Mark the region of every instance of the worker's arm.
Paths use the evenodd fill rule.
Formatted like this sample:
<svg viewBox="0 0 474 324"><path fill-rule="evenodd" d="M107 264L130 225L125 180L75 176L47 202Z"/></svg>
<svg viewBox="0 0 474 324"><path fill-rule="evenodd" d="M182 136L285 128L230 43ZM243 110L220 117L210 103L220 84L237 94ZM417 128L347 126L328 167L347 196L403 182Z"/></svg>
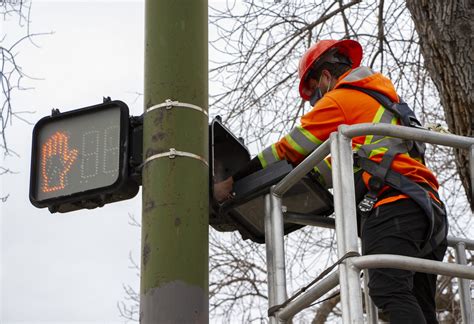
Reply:
<svg viewBox="0 0 474 324"><path fill-rule="evenodd" d="M214 196L217 201L221 202L232 197L231 193L233 182L281 160L286 160L294 166L298 165L308 155L328 138L330 133L336 130L338 125L345 123L345 118L339 106L331 99L325 95L316 105L313 109L301 118L301 125L297 126L288 134L261 152L244 167L231 177L222 182L214 184ZM329 170L322 170L330 173L330 168L326 168Z"/></svg>

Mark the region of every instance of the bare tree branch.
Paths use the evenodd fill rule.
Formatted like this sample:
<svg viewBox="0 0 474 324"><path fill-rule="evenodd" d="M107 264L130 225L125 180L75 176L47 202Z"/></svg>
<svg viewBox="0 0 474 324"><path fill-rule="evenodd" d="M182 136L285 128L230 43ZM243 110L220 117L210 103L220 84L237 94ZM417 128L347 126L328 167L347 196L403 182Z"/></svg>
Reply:
<svg viewBox="0 0 474 324"><path fill-rule="evenodd" d="M298 98L297 61L310 45L320 39L352 38L358 40L364 47L364 65L369 65L387 75L394 83L398 92L414 109L424 123L446 124L437 90L427 72L420 48L420 38L403 0L387 1L382 0L356 1L287 0L283 1L229 1L210 9L210 71L210 100L211 114L222 116L226 124L239 136L243 137L254 152L262 149L293 128L308 107ZM266 262L264 246L241 240L239 234L211 232L209 249L210 279L210 315L216 322L239 322L244 323L267 321L267 306ZM286 236L285 244L289 296L309 282L336 260L334 230L305 227ZM469 206L465 197L459 190L462 186L456 168L452 149L430 145L426 154L430 168L437 174L441 187L440 191L449 213L451 235L469 237L470 219L465 217ZM459 320L459 313L454 294L458 291L457 283L449 278L441 277L438 288L439 317ZM337 321L340 314L336 297L320 304L315 314L314 309L305 310L295 318L295 322L323 323L328 317ZM131 317L137 308L126 311L121 304L124 315ZM125 292L134 298L136 293L124 287Z"/></svg>
<svg viewBox="0 0 474 324"><path fill-rule="evenodd" d="M16 51L18 47L28 41L31 45L38 46L33 40L39 36L50 35L53 33L32 33L30 21L32 5L30 1L19 0L21 1L2 1L0 4L0 13L5 21L12 18L18 18L18 25L20 29L24 30L24 35L11 41L7 33L1 34L0 49L0 77L2 98L0 112L0 125L1 147L5 155L10 154L10 149L7 143L7 128L12 125L13 116L21 121L31 124L27 119L20 115L26 113L13 110L13 104L14 94L18 91L30 90L33 87L24 87L22 82L26 79L33 80L41 80L31 76L24 72L17 58L18 54ZM12 42L8 46L7 42Z"/></svg>

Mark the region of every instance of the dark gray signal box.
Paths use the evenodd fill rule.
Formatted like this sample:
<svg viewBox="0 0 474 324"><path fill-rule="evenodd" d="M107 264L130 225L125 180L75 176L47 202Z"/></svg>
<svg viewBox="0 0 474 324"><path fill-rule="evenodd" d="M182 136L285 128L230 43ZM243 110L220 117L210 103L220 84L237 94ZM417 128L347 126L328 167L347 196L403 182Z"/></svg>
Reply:
<svg viewBox="0 0 474 324"><path fill-rule="evenodd" d="M218 231L239 231L243 238L259 243L265 243L264 218L265 212L264 195L269 192L271 186L275 184L290 172L294 168L284 160L271 165L234 183L235 198L220 204L213 199L213 181L218 182L224 180L235 173L250 161L250 154L243 141L235 137L221 122L219 118L215 118L210 125L210 211L210 225ZM286 193L282 201L286 214L296 214L308 218L315 217L328 216L333 213L333 198L331 193L309 175L308 175ZM302 225L289 223L285 223L284 232L287 234L302 227Z"/></svg>

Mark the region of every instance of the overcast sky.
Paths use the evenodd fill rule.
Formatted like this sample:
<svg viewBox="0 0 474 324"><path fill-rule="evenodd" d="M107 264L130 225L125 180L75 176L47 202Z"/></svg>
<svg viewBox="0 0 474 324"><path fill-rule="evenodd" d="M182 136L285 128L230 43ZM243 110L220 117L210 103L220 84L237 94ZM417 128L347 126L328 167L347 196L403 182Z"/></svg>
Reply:
<svg viewBox="0 0 474 324"><path fill-rule="evenodd" d="M124 299L123 283L139 289L139 277L129 261L129 253L140 263L140 228L130 225L129 215L135 215L137 220L141 220L141 192L133 199L112 204L93 210L77 211L65 214L50 214L48 210L34 208L28 199L32 132L34 124L43 117L50 115L52 108L59 108L62 112L101 103L103 95L123 101L129 106L131 115L142 115L143 101L139 93L143 93L144 51L144 0L112 1L51 1L33 0L31 15L31 32L52 34L33 38L38 47L27 41L17 48L16 60L27 75L40 80L23 80L22 86L35 89L13 93L12 101L15 111L27 111L20 116L29 120L31 125L15 118L7 130L8 146L17 154L2 158L0 165L16 172L0 176L0 197L10 195L5 203L0 203L0 323L122 323L116 303ZM0 20L0 35L8 34L1 46L8 47L26 31L18 27L18 19ZM224 4L224 0L208 0L211 5Z"/></svg>
<svg viewBox="0 0 474 324"><path fill-rule="evenodd" d="M1 161L0 165L8 167L18 174L0 176L1 188L0 196L11 195L5 203L1 204L1 294L0 323L92 322L103 323L121 323L116 303L124 297L122 283L138 288L139 279L130 266L128 258L130 251L139 261L140 229L129 225L128 213L135 214L140 220L141 208L140 195L133 199L96 209L65 214L51 214L45 209L33 208L28 199L32 126L15 119L13 125L8 128L8 144L20 157L11 156ZM33 86L34 90L14 93L14 106L17 110L34 111L32 115L22 115L34 123L50 113L53 107L65 111L100 103L104 95L127 102L134 116L142 113L142 101L135 93L143 90L143 68L144 6L143 1L125 2L121 1L59 2L33 1L31 32L55 32L51 35L35 38L38 48L27 42L19 48L17 60L28 75L43 79L37 81L25 80L23 86ZM17 29L15 23L2 22L1 32L14 36Z"/></svg>

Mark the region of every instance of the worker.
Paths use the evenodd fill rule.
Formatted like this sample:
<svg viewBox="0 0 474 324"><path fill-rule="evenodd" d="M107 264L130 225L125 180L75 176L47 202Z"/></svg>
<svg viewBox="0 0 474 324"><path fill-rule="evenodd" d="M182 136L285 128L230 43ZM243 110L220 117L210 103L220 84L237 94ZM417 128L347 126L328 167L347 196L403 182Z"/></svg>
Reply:
<svg viewBox="0 0 474 324"><path fill-rule="evenodd" d="M424 163L424 145L414 141L408 141L384 136L368 135L353 138L352 144L354 155L355 188L359 213L362 217L360 232L362 244L362 251L365 255L376 254L394 254L442 261L447 245L447 224L445 208L438 195L438 181ZM382 74L360 65L362 58L362 47L356 40L321 40L309 48L299 61L299 93L302 99L310 102L313 109L301 117L301 123L287 135L261 152L244 167L231 177L214 185L215 200L222 201L232 198L232 187L234 182L283 158L295 166L327 139L341 124L384 123L415 127L420 126L413 113L397 94L392 82ZM404 270L383 268L379 269L369 269L369 293L376 306L390 319L390 323L437 323L435 301L436 275ZM315 173L321 183L327 187L332 187L330 156L315 167Z"/></svg>

